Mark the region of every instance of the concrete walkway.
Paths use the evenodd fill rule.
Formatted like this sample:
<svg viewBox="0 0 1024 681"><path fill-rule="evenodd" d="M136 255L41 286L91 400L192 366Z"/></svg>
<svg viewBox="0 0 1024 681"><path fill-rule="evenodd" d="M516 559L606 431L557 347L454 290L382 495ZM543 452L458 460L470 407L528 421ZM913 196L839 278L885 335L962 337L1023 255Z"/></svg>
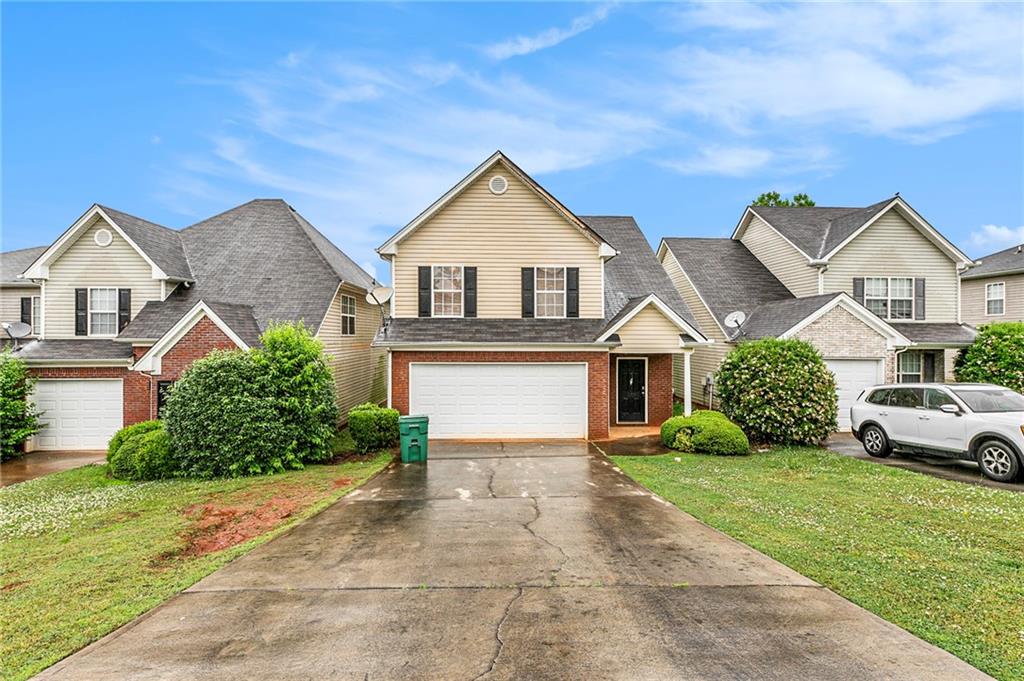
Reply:
<svg viewBox="0 0 1024 681"><path fill-rule="evenodd" d="M43 673L44 678L77 679L512 679L979 679L987 677L952 656L853 605L797 573L706 526L646 492L582 444L432 444L430 465L398 465L319 515L210 576L161 607Z"/></svg>
<svg viewBox="0 0 1024 681"><path fill-rule="evenodd" d="M60 471L96 463L105 463L105 451L69 451L65 452L55 451L39 451L28 453L8 461L0 462L0 486L5 486L29 480Z"/></svg>

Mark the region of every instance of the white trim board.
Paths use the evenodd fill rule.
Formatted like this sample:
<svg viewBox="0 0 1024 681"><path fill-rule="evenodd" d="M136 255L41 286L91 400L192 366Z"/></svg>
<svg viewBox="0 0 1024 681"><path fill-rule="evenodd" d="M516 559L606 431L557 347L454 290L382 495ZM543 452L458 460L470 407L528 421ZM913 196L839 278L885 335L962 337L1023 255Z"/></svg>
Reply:
<svg viewBox="0 0 1024 681"><path fill-rule="evenodd" d="M913 342L908 339L895 329L861 305L846 293L842 292L838 295L801 320L791 328L776 337L783 339L793 337L800 331L840 305L861 321L886 338L888 348L912 346Z"/></svg>
<svg viewBox="0 0 1024 681"><path fill-rule="evenodd" d="M133 370L157 375L161 374L161 359L172 348L204 317L208 317L233 342L242 350L246 350L250 348L205 302L200 301L187 313L144 354L133 366Z"/></svg>
<svg viewBox="0 0 1024 681"><path fill-rule="evenodd" d="M652 293L610 328L606 329L596 341L598 343L606 342L609 337L613 335L641 311L650 305L654 305L661 313L692 338L696 339L696 344L710 344L711 340L698 331L666 305L657 295Z"/></svg>

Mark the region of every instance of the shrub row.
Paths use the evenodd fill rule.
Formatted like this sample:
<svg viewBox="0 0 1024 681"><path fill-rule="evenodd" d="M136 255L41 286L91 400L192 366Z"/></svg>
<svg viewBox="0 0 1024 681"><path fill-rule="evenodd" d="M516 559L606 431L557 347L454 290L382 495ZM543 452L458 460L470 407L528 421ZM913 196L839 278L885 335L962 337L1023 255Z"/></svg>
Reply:
<svg viewBox="0 0 1024 681"><path fill-rule="evenodd" d="M348 414L348 426L358 453L365 453L383 450L394 445L399 436L399 412L395 409L381 407L373 403L364 403L351 409Z"/></svg>

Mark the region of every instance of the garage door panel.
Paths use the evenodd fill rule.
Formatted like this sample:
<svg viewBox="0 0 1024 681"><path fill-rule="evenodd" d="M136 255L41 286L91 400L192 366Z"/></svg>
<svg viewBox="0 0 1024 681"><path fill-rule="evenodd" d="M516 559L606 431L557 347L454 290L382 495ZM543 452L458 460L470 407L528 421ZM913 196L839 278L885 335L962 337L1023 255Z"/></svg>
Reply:
<svg viewBox="0 0 1024 681"><path fill-rule="evenodd" d="M40 419L42 430L32 439L32 448L42 450L94 450L105 449L110 438L123 425L123 387L121 379L70 380L42 379L37 383L33 401L43 413Z"/></svg>
<svg viewBox="0 0 1024 681"><path fill-rule="evenodd" d="M430 415L430 436L439 438L581 438L586 436L586 391L587 369L585 364L530 363L510 364L464 363L415 363L410 366L410 412Z"/></svg>
<svg viewBox="0 0 1024 681"><path fill-rule="evenodd" d="M864 389L882 382L882 360L872 359L830 359L825 362L836 378L838 403L837 410L837 422L840 430L850 430L850 408L858 396Z"/></svg>

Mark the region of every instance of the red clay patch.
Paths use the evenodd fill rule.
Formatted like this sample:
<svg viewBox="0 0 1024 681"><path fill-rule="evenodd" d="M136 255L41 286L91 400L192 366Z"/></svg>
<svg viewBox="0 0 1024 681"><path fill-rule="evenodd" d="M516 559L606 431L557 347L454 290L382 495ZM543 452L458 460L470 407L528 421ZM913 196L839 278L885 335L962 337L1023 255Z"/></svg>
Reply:
<svg viewBox="0 0 1024 681"><path fill-rule="evenodd" d="M273 528L294 513L299 506L298 501L285 497L275 496L263 504L252 508L219 506L214 504L205 504L191 507L185 510L185 514L193 519L193 524L185 534L186 546L177 555L195 557L223 550L244 542Z"/></svg>
<svg viewBox="0 0 1024 681"><path fill-rule="evenodd" d="M333 486L335 489L352 485L354 481L354 478L348 477L341 477L333 481Z"/></svg>
<svg viewBox="0 0 1024 681"><path fill-rule="evenodd" d="M17 589L28 584L28 581L18 581L9 583L0 587L0 592L9 592Z"/></svg>

